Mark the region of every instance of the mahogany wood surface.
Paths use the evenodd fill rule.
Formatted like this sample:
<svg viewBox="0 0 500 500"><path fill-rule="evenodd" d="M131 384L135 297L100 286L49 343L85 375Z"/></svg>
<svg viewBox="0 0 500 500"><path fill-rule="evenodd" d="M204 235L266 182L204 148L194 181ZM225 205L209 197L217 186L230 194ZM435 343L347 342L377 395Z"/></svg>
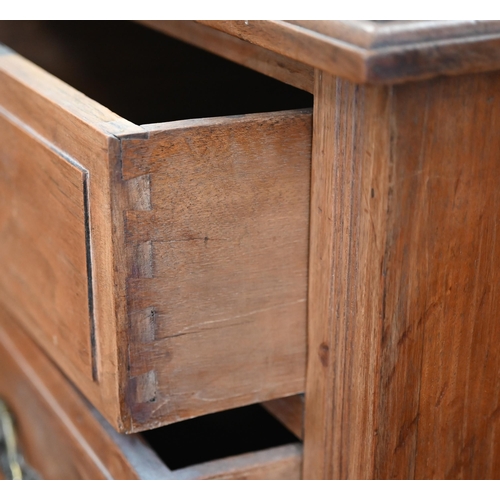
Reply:
<svg viewBox="0 0 500 500"><path fill-rule="evenodd" d="M500 74L496 73L440 79L394 87L358 87L318 71L315 104L311 214L309 305L309 352L306 395L304 478L495 479L500 477L498 422L498 406L500 386L498 292L499 257L497 232L499 179L496 169L500 152L498 137Z"/></svg>
<svg viewBox="0 0 500 500"><path fill-rule="evenodd" d="M88 173L95 353L77 363L47 346L48 352L111 423L120 431L136 431L231 407L305 391L303 478L308 479L500 479L499 403L500 385L497 248L500 73L500 28L498 22L426 22L204 21L199 24L155 21L148 25L314 93L311 197L308 193L311 136L310 113L297 111L135 126L4 49L0 55L1 130L33 148L49 169L81 166ZM250 477L272 469L280 477L296 477L301 452L298 446L280 455L277 465L266 469L242 456L236 472L231 461L188 468L177 476ZM299 412L281 400L266 405L300 436ZM84 176L76 177L69 191L80 213L73 232L85 227ZM78 267L81 285L87 264L80 255ZM304 381L307 321L307 376ZM21 309L10 305L22 321Z"/></svg>

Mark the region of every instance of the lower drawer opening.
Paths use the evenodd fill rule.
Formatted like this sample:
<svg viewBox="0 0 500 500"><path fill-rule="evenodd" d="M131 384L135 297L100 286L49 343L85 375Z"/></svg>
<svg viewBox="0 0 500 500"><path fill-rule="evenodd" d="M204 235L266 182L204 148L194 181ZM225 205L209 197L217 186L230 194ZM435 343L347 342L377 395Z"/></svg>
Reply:
<svg viewBox="0 0 500 500"><path fill-rule="evenodd" d="M194 465L243 454L300 442L297 438L264 409L259 405L251 405L246 407L237 408L184 421L141 433L142 436L171 471L185 468Z"/></svg>
<svg viewBox="0 0 500 500"><path fill-rule="evenodd" d="M126 21L0 21L0 41L47 71L123 117L137 124L142 124L208 117L277 111L312 107L312 95L306 92L135 23Z"/></svg>

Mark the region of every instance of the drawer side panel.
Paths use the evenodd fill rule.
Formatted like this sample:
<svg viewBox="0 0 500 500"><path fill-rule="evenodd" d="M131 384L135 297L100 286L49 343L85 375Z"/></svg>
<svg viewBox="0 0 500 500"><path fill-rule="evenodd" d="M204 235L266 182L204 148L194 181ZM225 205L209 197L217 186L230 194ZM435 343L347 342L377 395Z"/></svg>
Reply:
<svg viewBox="0 0 500 500"><path fill-rule="evenodd" d="M133 430L139 430L203 414L301 392L304 386L306 338L306 311L311 123L311 113L306 110L187 121L149 127L149 139L128 139L122 141L124 183L128 189L128 206L124 209L125 237L129 260L126 279L130 334L128 399L132 410Z"/></svg>

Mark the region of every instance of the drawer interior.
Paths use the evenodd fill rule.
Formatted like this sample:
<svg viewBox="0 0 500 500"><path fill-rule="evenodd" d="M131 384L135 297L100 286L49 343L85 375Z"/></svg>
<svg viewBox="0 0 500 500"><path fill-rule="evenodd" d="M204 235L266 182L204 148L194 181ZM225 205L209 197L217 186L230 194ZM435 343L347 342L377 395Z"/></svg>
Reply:
<svg viewBox="0 0 500 500"><path fill-rule="evenodd" d="M233 115L312 107L312 95L308 93L132 22L119 21L1 21L0 26L0 40L20 54L126 119L139 124L228 115Z"/></svg>
<svg viewBox="0 0 500 500"><path fill-rule="evenodd" d="M195 418L141 433L142 436L167 466L172 471L198 464L243 454L299 442L297 438L283 426L271 415L259 405L252 405Z"/></svg>

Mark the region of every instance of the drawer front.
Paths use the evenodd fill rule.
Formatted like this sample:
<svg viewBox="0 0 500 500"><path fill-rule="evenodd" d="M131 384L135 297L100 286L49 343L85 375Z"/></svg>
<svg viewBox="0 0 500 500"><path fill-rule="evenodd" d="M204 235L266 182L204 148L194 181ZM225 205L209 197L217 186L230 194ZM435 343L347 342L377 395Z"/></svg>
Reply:
<svg viewBox="0 0 500 500"><path fill-rule="evenodd" d="M74 281L70 283L64 278L66 296L76 298L67 310L51 308L46 312L37 311L40 316L26 316L24 311L31 311L36 303L42 300L47 304L50 299L30 296L30 287L38 294L43 283L37 286L36 282L20 287L11 279L1 282L0 296L2 300L43 347L72 380L117 428L121 425L119 365L119 335L124 333L117 324L117 296L114 281L114 258L111 201L112 170L119 161L119 141L112 133L122 130L141 130L63 83L4 46L0 46L0 105L6 127L19 137L23 144L32 145L30 155L14 150L18 160L15 169L23 169L30 185L43 174L43 181L55 192L59 191L61 201L67 194L71 198L52 208L58 221L64 219L63 227L70 225L64 214L80 199L80 216L76 223L74 213L71 229L74 233L79 228L79 242L72 242L80 251L80 266L72 269ZM0 246L6 267L12 264L22 268L25 263L19 263L18 249L27 246L52 245L68 264L68 256L74 256L74 247L66 256L61 249L68 248L65 234L54 227L46 237L43 233L38 242L31 235L23 235L18 228L9 231L17 239L11 242L5 238L0 239ZM31 267L34 273L45 272L49 292L53 294L58 285L52 278L51 267L57 268L57 261L51 258L49 267L38 249ZM23 195L30 197L24 186L19 186L7 196L9 207L20 206ZM77 186L67 186L69 166L87 171ZM59 334L43 316L49 316L52 323L63 325L59 312L71 321L69 329ZM17 299L25 307L16 307L9 298L13 291L18 294ZM3 161L1 179L9 179L9 166ZM41 161L52 168L48 171L33 167ZM85 231L85 203L88 204L88 232ZM62 350L54 344L62 341L63 335L67 343ZM25 210L31 210L31 200L25 200ZM9 146L3 142L0 150L9 152ZM86 342L86 350L79 349L80 342ZM39 202L43 203L43 195L35 193ZM7 182L0 190L10 191ZM22 270L24 277L30 271L29 267ZM79 294L75 296L74 291L80 282ZM94 346L92 346L92 323L94 327ZM37 230L37 223L30 225L32 230ZM87 188L87 201L84 193L85 181ZM48 174L62 184L51 181ZM23 219L15 223L27 225ZM91 264L87 261L89 248ZM43 213L37 217L46 220ZM24 241L31 238L29 244Z"/></svg>
<svg viewBox="0 0 500 500"><path fill-rule="evenodd" d="M0 57L0 105L12 123L7 126L51 155L50 171L30 172L35 167L28 152L16 165L38 182L63 179L57 217L78 242L66 239L64 230L53 228L53 245L61 251L61 259L78 277L70 280L66 269L59 286L71 308L58 310L59 302L46 297L49 309L35 316L29 294L41 295L45 276L34 282L26 267L28 287L18 286L19 307L2 298L61 368L119 431L138 431L216 411L303 392L305 371L307 262L311 129L310 111L289 111L138 126L117 116L15 54L5 51ZM22 269L22 262L12 254L25 241L15 232L17 239L10 247L0 242L1 253ZM0 283L0 297L8 297L15 285L10 276ZM11 204L29 194L30 184L13 190ZM76 268L70 259L74 247L78 257ZM31 202L26 201L26 211L32 210ZM62 327L54 331L51 321ZM36 241L30 233L24 240Z"/></svg>
<svg viewBox="0 0 500 500"><path fill-rule="evenodd" d="M87 187L87 172L76 165L70 163L59 153L32 134L4 110L0 110L0 134L2 141L0 157L0 301L17 314L45 347L67 357L68 361L88 376L92 377L92 322L91 291L89 287L90 260L87 245L88 228L86 191Z"/></svg>

